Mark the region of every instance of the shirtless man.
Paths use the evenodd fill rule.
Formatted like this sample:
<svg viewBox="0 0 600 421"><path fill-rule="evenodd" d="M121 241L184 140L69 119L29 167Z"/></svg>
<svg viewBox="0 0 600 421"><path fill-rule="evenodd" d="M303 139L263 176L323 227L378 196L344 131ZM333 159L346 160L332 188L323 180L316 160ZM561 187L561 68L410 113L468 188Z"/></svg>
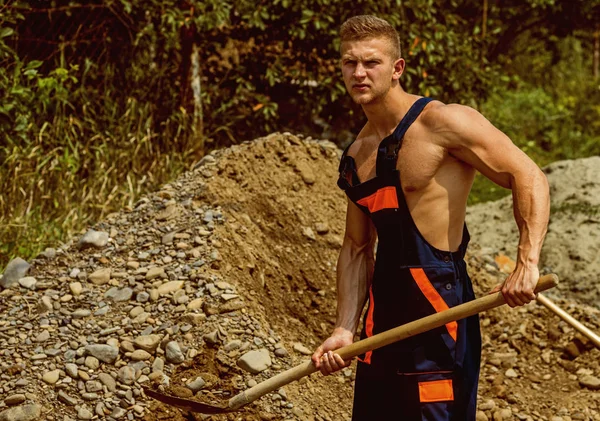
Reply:
<svg viewBox="0 0 600 421"><path fill-rule="evenodd" d="M334 350L352 343L364 305L369 301L362 333L363 338L473 299L474 295L464 260L469 235L464 222L467 198L477 170L499 185L512 190L515 217L520 233L516 269L495 291L501 290L510 307L524 305L535 299L534 288L539 277L537 264L549 217L549 190L546 178L537 166L503 134L474 109L460 105L448 105L405 92L399 82L405 68L405 61L401 57L398 33L386 21L372 16L355 16L341 26L341 64L344 83L353 100L362 106L368 121L341 159L339 184L349 197L345 235L337 266L338 307L336 324L332 334L314 353L311 360L326 375L348 366ZM475 421L481 342L477 315L364 354L358 361L352 421L400 420L405 421ZM377 262L373 251L377 239Z"/></svg>

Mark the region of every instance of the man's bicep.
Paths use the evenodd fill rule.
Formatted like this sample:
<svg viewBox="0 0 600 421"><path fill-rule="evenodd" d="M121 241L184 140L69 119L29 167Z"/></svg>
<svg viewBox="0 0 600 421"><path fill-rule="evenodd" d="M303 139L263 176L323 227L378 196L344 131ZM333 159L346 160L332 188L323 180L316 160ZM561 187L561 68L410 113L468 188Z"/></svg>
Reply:
<svg viewBox="0 0 600 421"><path fill-rule="evenodd" d="M510 138L490 123L486 118L476 111L467 107L462 107L452 112L454 118L449 124L451 128L446 138L448 142L447 147L451 155L475 168L485 176L502 187L511 188L513 178L526 174L538 166L512 142Z"/></svg>
<svg viewBox="0 0 600 421"><path fill-rule="evenodd" d="M366 245L374 243L376 234L375 229L370 218L356 206L350 199L348 202L346 220L346 226L344 239L344 243L349 243L355 246L362 247Z"/></svg>

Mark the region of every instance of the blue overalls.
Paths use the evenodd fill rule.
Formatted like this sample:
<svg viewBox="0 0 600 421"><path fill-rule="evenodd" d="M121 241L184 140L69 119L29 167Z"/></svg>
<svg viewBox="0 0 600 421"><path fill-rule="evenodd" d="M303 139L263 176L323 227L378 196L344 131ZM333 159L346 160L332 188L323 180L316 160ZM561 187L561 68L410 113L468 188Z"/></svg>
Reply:
<svg viewBox="0 0 600 421"><path fill-rule="evenodd" d="M361 337L365 338L476 298L463 261L470 235L464 225L462 241L457 252L438 250L425 240L413 221L405 200L396 163L404 134L431 99L423 98L416 101L391 135L382 140L378 148L375 178L361 183L357 177L355 160L345 151L341 159L339 185L356 205L371 218L377 230L378 242L373 280L369 290L369 302ZM481 341L478 316L476 315L412 337L365 354L359 359L356 378L352 421L470 421L475 420Z"/></svg>

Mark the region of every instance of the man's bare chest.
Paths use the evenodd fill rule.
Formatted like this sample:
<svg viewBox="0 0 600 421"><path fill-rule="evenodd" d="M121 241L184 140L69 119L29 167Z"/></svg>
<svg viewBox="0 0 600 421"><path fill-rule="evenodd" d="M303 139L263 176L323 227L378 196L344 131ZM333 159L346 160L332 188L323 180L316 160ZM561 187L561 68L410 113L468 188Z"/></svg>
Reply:
<svg viewBox="0 0 600 421"><path fill-rule="evenodd" d="M404 190L409 192L419 190L424 188L432 181L444 160L443 153L437 148L417 139L409 139L404 142L398 154L398 158L396 166L400 173L401 184ZM377 147L371 144L368 148L364 147L359 150L355 158L357 169L357 174L361 183L376 177L377 153Z"/></svg>

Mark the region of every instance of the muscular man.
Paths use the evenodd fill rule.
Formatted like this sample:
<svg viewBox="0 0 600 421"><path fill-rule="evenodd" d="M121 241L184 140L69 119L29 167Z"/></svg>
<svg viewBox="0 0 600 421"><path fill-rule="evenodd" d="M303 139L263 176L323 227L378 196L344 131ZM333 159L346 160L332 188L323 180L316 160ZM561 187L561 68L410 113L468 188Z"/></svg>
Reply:
<svg viewBox="0 0 600 421"><path fill-rule="evenodd" d="M469 235L464 222L468 195L477 170L499 185L512 190L515 217L520 233L516 270L495 291L501 290L511 308L535 300L534 289L539 276L537 264L549 216L549 191L546 177L531 160L478 112L466 106L445 104L405 92L399 82L406 63L401 57L398 34L386 21L372 16L356 16L341 26L341 67L346 88L354 101L362 106L368 120L356 139L343 153L338 184L348 195L346 230L337 266L338 305L336 325L332 334L315 352L312 359L325 376L350 364L332 351L352 343L365 302L369 302L362 331L364 338L473 299L474 295L464 260ZM400 420L405 421L473 421L475 416L481 344L478 317L474 316L364 354L358 361L352 421ZM377 239L377 261L373 254Z"/></svg>

